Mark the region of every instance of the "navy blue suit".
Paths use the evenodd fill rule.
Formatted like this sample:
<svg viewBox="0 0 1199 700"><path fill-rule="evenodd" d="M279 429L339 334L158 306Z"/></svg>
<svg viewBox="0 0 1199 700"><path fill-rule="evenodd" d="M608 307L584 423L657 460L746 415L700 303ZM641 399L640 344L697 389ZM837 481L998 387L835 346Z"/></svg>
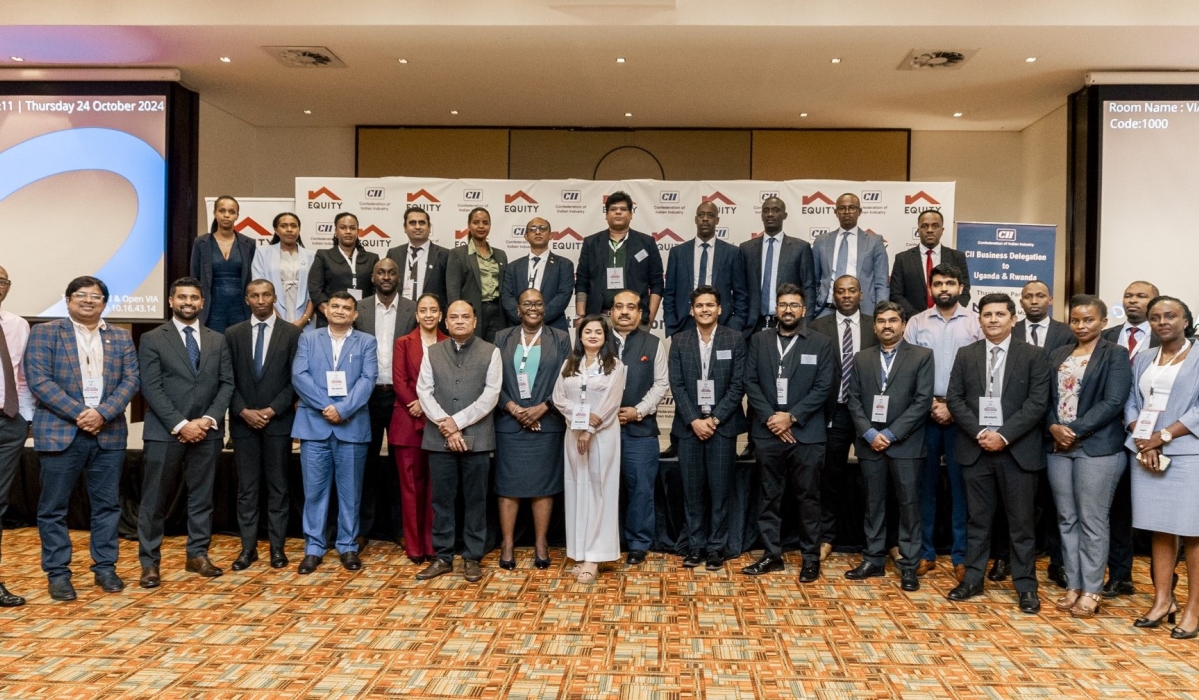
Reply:
<svg viewBox="0 0 1199 700"><path fill-rule="evenodd" d="M544 324L566 331L570 329L565 314L574 291L574 266L573 261L548 251L542 255L539 265L543 267L540 290L545 303ZM530 256L524 256L509 263L504 272L500 295L502 305L510 321L515 325L520 323L517 305L520 294L528 288Z"/></svg>
<svg viewBox="0 0 1199 700"><path fill-rule="evenodd" d="M749 312L748 286L746 281L744 264L740 249L730 243L713 238L714 248L709 250L709 267L712 285L721 291L721 313L718 324L739 332L748 324ZM693 329L696 325L689 314L691 293L695 288L695 259L700 242L695 238L672 249L668 260L663 305L666 336L672 336L681 331Z"/></svg>

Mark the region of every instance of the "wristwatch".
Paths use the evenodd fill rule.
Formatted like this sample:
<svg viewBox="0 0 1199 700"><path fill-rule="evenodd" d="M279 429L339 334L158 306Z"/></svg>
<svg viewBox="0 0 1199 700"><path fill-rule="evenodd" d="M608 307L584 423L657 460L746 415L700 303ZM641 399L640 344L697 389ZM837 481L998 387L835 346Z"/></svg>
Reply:
<svg viewBox="0 0 1199 700"><path fill-rule="evenodd" d="M1163 444L1167 444L1171 442L1173 437L1169 430L1164 428L1159 432L1159 436Z"/></svg>
<svg viewBox="0 0 1199 700"><path fill-rule="evenodd" d="M715 426L719 426L720 424L720 420L714 416L711 417L711 418Z"/></svg>

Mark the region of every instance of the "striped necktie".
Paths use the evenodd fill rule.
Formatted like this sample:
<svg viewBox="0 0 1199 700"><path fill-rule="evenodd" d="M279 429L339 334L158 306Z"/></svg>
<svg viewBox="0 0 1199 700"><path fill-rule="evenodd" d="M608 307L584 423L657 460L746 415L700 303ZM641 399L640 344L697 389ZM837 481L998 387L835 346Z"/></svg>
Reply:
<svg viewBox="0 0 1199 700"><path fill-rule="evenodd" d="M853 360L853 342L851 325L853 321L846 319L844 323L844 330L842 338L841 351L841 381L838 399L838 403L846 403L848 398L848 393L849 383Z"/></svg>

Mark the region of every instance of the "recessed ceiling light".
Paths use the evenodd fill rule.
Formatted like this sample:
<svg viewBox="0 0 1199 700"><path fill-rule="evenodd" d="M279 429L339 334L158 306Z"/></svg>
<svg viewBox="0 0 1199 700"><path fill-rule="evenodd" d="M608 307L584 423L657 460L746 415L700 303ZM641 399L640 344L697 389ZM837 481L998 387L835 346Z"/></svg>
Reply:
<svg viewBox="0 0 1199 700"><path fill-rule="evenodd" d="M407 64L408 62L408 60L404 58L401 58L397 61L401 64Z"/></svg>
<svg viewBox="0 0 1199 700"><path fill-rule="evenodd" d="M626 112L625 115L626 118L634 116L631 114L633 113Z"/></svg>
<svg viewBox="0 0 1199 700"><path fill-rule="evenodd" d="M229 63L231 62L231 58L226 56L222 56L219 60L224 63Z"/></svg>
<svg viewBox="0 0 1199 700"><path fill-rule="evenodd" d="M831 59L831 63L834 64L838 64L842 62L842 58L835 57Z"/></svg>
<svg viewBox="0 0 1199 700"><path fill-rule="evenodd" d="M962 112L955 112L954 114L953 112L953 117L958 118L962 117L965 114Z"/></svg>
<svg viewBox="0 0 1199 700"><path fill-rule="evenodd" d="M457 115L460 113L456 110L451 110L450 113L452 115Z"/></svg>
<svg viewBox="0 0 1199 700"><path fill-rule="evenodd" d="M622 63L622 64L626 62L626 59L622 57L619 57L615 59L617 63Z"/></svg>
<svg viewBox="0 0 1199 700"><path fill-rule="evenodd" d="M1035 57L1029 57L1025 59L1026 63L1031 63L1036 62L1037 58Z"/></svg>
<svg viewBox="0 0 1199 700"><path fill-rule="evenodd" d="M10 56L11 60L15 62L23 62L24 58L17 56Z"/></svg>
<svg viewBox="0 0 1199 700"><path fill-rule="evenodd" d="M808 117L808 113L807 112L803 112L798 115L802 118L804 118Z"/></svg>
<svg viewBox="0 0 1199 700"><path fill-rule="evenodd" d="M312 114L312 111L310 110L307 109L303 110L304 115L305 114L308 115Z"/></svg>

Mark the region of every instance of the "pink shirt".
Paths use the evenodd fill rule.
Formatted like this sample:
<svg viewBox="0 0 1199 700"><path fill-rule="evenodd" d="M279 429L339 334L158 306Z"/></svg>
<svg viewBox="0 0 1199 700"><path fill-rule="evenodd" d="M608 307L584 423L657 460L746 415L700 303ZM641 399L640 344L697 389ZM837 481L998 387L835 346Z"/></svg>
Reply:
<svg viewBox="0 0 1199 700"><path fill-rule="evenodd" d="M26 320L8 311L0 310L0 329L5 334L10 356L7 361L11 362L14 369L18 396L20 413L27 420L32 420L34 402L26 380L22 361L30 333L30 326ZM0 406L4 404L5 396L4 383L0 379Z"/></svg>

